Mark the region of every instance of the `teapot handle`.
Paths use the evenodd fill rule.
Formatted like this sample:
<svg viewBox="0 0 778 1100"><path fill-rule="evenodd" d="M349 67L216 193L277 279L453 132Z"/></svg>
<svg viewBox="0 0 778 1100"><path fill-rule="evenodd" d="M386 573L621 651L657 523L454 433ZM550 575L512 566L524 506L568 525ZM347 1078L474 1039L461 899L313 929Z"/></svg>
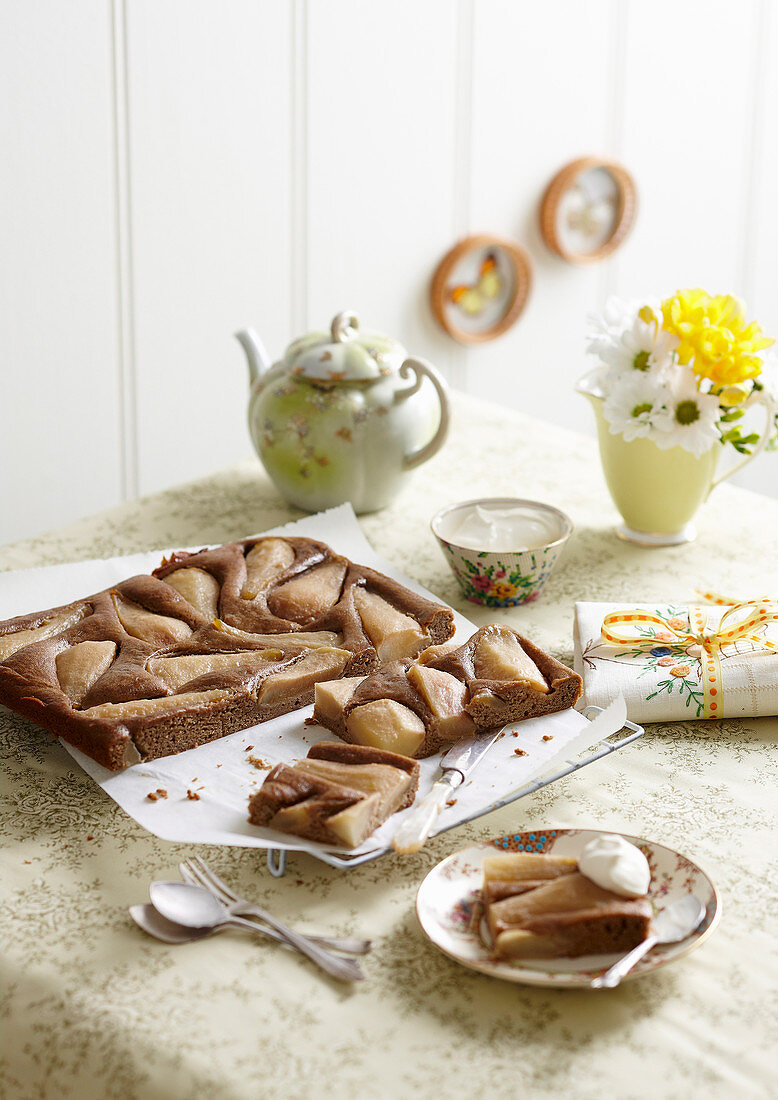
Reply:
<svg viewBox="0 0 778 1100"><path fill-rule="evenodd" d="M746 455L740 460L736 462L727 470L713 479L709 492L734 474L742 469L754 459L765 449L770 438L774 415L778 412L778 408L770 396L762 391L752 395L742 407L747 407L754 404L763 404L765 411L765 425L764 430L758 442L751 453Z"/></svg>
<svg viewBox="0 0 778 1100"><path fill-rule="evenodd" d="M450 424L450 403L448 387L439 372L429 363L421 359L409 358L404 361L399 369L400 376L407 379L412 373L415 377L415 381L410 387L396 392L394 396L395 404L408 398L420 390L424 377L429 378L436 391L440 408L440 420L438 428L432 439L420 449L405 456L402 468L407 470L415 468L430 459L443 445L448 435Z"/></svg>

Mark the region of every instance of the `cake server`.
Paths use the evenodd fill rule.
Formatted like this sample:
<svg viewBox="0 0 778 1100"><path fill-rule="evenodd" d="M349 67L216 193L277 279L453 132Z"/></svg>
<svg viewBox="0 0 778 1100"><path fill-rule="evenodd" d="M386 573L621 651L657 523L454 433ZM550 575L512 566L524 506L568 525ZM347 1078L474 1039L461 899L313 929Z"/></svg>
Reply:
<svg viewBox="0 0 778 1100"><path fill-rule="evenodd" d="M413 808L407 818L400 824L393 838L392 847L401 854L408 854L418 851L428 838L445 803L484 757L506 727L506 726L462 738L446 751L440 763L441 777L437 779L429 793Z"/></svg>
<svg viewBox="0 0 778 1100"><path fill-rule="evenodd" d="M501 727L461 739L449 748L443 757L440 765L441 777L436 780L431 790L410 812L407 818L399 825L392 842L393 849L402 854L410 854L419 850L428 838L447 800L477 766L507 726L514 724L508 723ZM601 713L591 720L585 730L585 739L588 745L612 735L622 728L626 719L626 707L623 697L619 696Z"/></svg>

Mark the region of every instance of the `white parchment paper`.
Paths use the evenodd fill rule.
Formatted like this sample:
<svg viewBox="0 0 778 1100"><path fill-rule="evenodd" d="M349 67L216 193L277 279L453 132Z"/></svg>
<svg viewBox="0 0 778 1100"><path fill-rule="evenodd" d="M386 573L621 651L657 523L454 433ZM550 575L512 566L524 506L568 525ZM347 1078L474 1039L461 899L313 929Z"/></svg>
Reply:
<svg viewBox="0 0 778 1100"><path fill-rule="evenodd" d="M335 737L329 730L303 724L313 711L311 706L180 754L133 766L119 773L110 772L68 744L61 742L78 764L138 823L161 839L180 842L229 845L346 854L344 850L250 825L247 819L248 796L260 786L271 765L302 758L314 742ZM589 721L572 709L517 724L496 742L470 779L454 795L455 802L440 815L437 832L489 810L493 804L544 775L550 774L590 746ZM62 604L98 591L136 574L152 571L176 547L145 553L0 574L0 619ZM349 504L273 529L272 533L306 536L322 540L354 561L377 569L423 595L436 598L379 556L368 543ZM385 848L406 812L395 815L351 855ZM424 796L435 780L440 759L439 755L421 761L419 796ZM472 623L456 613L456 637L462 642L476 629ZM151 802L146 796L160 787L168 796ZM250 759L267 764L263 770Z"/></svg>

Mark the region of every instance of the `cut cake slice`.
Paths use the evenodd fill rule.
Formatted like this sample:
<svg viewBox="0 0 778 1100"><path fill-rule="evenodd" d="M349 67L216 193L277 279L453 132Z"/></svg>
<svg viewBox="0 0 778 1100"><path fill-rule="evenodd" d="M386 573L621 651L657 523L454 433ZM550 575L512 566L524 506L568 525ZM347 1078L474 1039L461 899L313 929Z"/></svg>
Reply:
<svg viewBox="0 0 778 1100"><path fill-rule="evenodd" d="M279 830L313 840L353 848L358 846L394 813L412 804L418 787L419 765L413 759L369 747L322 741L313 746L305 759L289 764L277 764L266 777L261 788L251 796L249 803L249 821L253 824Z"/></svg>
<svg viewBox="0 0 778 1100"><path fill-rule="evenodd" d="M429 756L451 743L476 732L571 707L581 695L581 677L505 625L493 625L480 629L461 646L435 645L421 652L417 658L396 660L363 678L351 677L337 685L320 684L316 687L313 720L349 742L386 748L419 758Z"/></svg>

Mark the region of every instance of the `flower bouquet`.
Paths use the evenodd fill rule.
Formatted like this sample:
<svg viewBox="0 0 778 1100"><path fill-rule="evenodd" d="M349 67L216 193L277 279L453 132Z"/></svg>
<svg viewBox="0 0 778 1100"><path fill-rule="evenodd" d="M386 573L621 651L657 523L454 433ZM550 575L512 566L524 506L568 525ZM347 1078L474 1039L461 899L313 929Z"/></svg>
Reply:
<svg viewBox="0 0 778 1100"><path fill-rule="evenodd" d="M603 364L597 378L605 402L603 412L611 433L621 435L626 441L648 437L661 449L679 446L698 457L718 442L732 445L739 453L748 454L761 437L755 430L744 435L741 422L746 410L765 390L778 402L778 368L760 354L775 342L764 336L757 322L746 323L743 303L731 296L712 296L699 289L680 291L660 303L631 305L611 298L602 317L593 318L587 347ZM774 407L768 421L766 447L778 448L778 415Z"/></svg>
<svg viewBox="0 0 778 1100"><path fill-rule="evenodd" d="M593 318L587 346L600 362L576 387L591 400L596 415L603 468L610 493L626 524L618 529L619 536L646 545L673 545L694 538L697 533L689 521L712 488L767 448L778 448L778 367L762 353L773 344L756 322L747 323L742 303L731 296L711 296L699 289L681 291L665 301L629 304L611 298L602 317ZM726 445L743 456L722 474L716 475L716 465ZM759 403L765 420L757 432L747 418L747 410Z"/></svg>

